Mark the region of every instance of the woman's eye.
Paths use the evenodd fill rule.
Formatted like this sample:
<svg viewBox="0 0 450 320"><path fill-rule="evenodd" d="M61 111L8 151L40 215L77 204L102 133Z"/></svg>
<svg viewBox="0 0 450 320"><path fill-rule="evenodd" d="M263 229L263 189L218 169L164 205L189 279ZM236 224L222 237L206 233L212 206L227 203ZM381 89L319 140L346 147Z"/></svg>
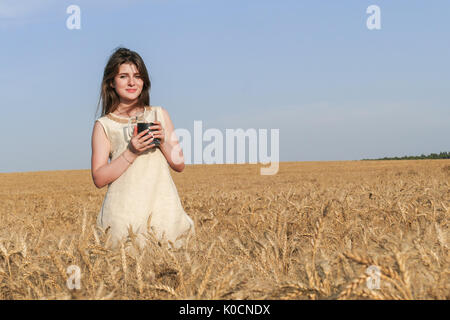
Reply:
<svg viewBox="0 0 450 320"><path fill-rule="evenodd" d="M128 76L122 75L118 78L122 79ZM141 78L141 76L134 76L137 78Z"/></svg>

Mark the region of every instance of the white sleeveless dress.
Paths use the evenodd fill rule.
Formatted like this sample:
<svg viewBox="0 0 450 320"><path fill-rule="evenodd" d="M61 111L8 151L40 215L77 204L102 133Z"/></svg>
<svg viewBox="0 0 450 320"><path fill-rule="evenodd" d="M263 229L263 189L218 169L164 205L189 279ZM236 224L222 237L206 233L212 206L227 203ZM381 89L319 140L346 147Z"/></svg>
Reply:
<svg viewBox="0 0 450 320"><path fill-rule="evenodd" d="M158 240L170 240L176 249L183 244L183 236L190 232L194 232L194 223L184 210L180 201L176 187L170 174L170 167L159 147L154 147L139 155L123 174L109 185L100 211L97 218L97 225L111 234L112 247L117 247L119 243L127 239L128 233L128 227L131 227L138 243L141 248L145 245L145 238L150 230ZM97 119L102 125L111 144L110 160L114 160L127 148L132 136L135 123L135 119L118 116L110 113ZM145 111L146 122L151 122L150 115L150 110L156 110L157 118L165 128L164 120L160 106L146 106Z"/></svg>

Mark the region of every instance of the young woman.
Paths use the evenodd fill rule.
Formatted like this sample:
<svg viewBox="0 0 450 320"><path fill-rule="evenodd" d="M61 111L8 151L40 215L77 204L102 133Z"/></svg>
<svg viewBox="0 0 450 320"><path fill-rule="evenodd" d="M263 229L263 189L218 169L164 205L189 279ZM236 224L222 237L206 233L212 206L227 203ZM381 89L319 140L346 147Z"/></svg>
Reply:
<svg viewBox="0 0 450 320"><path fill-rule="evenodd" d="M94 184L97 188L108 187L102 206L97 218L97 225L110 233L113 247L126 240L131 229L141 249L145 244L146 237L150 231L160 240L167 240L176 247L182 246L182 236L194 231L194 222L183 210L176 187L171 177L169 166L179 173L185 168L182 151L175 133L173 124L167 111L162 107L149 105L149 93L151 85L146 67L141 57L135 52L125 48L119 48L111 56L104 70L101 88L102 114L95 122L92 135L92 148L91 171ZM152 132L145 130L138 134L136 123L140 116L143 121L156 123L150 128L157 130ZM159 121L149 118L153 111ZM159 146L154 142L155 137L160 140Z"/></svg>

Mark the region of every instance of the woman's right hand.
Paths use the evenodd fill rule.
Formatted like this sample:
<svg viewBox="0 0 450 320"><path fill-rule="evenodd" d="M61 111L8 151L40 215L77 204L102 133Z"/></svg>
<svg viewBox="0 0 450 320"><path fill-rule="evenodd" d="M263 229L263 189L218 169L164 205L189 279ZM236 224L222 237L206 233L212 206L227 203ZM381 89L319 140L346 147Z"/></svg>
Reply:
<svg viewBox="0 0 450 320"><path fill-rule="evenodd" d="M156 145L155 144L151 144L154 139L152 133L147 130L142 131L141 133L137 134L137 124L134 129L133 136L128 146L131 152L135 154L139 155L146 151L147 150L155 147Z"/></svg>

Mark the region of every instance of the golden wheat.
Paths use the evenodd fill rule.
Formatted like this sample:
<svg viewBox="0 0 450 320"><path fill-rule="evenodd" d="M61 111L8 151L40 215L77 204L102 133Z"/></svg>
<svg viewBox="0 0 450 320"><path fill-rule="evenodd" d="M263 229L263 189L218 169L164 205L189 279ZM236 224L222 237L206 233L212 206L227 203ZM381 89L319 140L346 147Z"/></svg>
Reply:
<svg viewBox="0 0 450 320"><path fill-rule="evenodd" d="M136 235L131 232L128 241L115 249L111 249L111 233L96 227L96 219L107 188L97 190L92 182L89 170L78 170L0 174L0 299L444 299L450 299L448 229L450 207L449 160L403 161L281 162L278 174L271 176L258 175L259 165L188 165L182 174L172 173L183 207L195 222L196 234L188 237L182 248L172 250L149 233L144 250L138 247ZM369 277L366 270L372 265L380 269L380 289L369 290L365 283ZM68 289L69 265L79 266L81 273L81 289Z"/></svg>

